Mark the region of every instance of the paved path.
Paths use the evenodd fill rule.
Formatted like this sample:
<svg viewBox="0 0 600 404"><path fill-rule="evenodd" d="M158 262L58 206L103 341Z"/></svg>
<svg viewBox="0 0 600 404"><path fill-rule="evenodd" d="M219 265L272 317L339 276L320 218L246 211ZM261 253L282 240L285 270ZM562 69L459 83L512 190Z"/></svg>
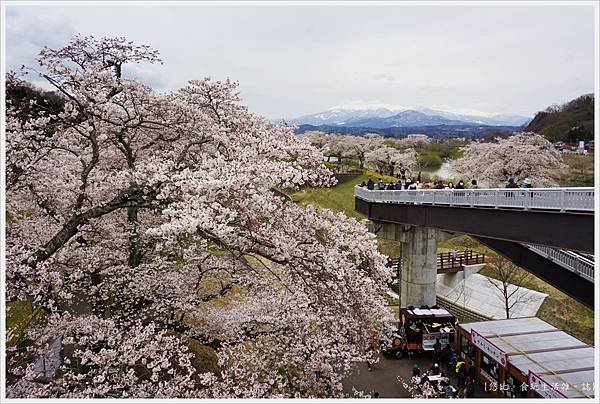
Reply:
<svg viewBox="0 0 600 404"><path fill-rule="evenodd" d="M413 356L413 358L395 359L388 359L381 355L379 363L375 364L371 372L368 371L366 363L358 364L352 374L343 381L344 393L352 396L352 387L367 394L372 394L377 391L381 398L407 398L411 397L409 393L397 380L398 375L408 383L412 375L412 368L414 363L418 364L422 371L427 371L433 364L432 358L428 355ZM492 396L483 391L480 387L476 386L474 394L475 398L491 398ZM455 377L451 376L451 384L456 387L457 381Z"/></svg>

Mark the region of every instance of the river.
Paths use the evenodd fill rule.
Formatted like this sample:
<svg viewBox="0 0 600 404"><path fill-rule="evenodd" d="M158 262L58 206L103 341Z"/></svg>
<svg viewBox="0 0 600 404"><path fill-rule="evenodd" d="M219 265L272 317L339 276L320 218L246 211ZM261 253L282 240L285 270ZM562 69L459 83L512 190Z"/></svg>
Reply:
<svg viewBox="0 0 600 404"><path fill-rule="evenodd" d="M423 173L427 173L431 176L436 176L441 179L445 180L453 177L456 174L449 168L450 162L446 161L436 170L431 171L427 170L423 170Z"/></svg>

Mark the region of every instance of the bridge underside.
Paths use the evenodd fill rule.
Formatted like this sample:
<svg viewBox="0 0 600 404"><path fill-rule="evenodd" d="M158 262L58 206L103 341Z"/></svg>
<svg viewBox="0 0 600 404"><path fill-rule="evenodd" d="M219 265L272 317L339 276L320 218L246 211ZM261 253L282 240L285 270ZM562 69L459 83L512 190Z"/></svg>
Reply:
<svg viewBox="0 0 600 404"><path fill-rule="evenodd" d="M368 202L355 197L355 209L374 221L429 227L456 233L461 233L488 238L531 244L544 245L576 251L594 253L594 223L593 214L581 213L571 213L475 208L464 207L400 204Z"/></svg>
<svg viewBox="0 0 600 404"><path fill-rule="evenodd" d="M594 309L594 283L587 280L575 273L565 269L552 261L532 251L519 243L489 238L474 236L477 240L509 259L513 263L525 269L539 278L590 308Z"/></svg>

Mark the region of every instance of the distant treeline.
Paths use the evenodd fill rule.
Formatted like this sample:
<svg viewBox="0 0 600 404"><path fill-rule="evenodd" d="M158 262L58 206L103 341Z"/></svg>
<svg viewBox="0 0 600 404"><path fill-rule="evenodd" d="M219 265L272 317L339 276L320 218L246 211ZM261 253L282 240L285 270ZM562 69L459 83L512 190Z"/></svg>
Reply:
<svg viewBox="0 0 600 404"><path fill-rule="evenodd" d="M418 133L427 135L431 138L478 138L485 137L493 133L496 134L504 133L509 134L521 129L515 126L495 126L481 125L477 126L465 125L441 125L429 126L407 127L375 128L357 127L345 127L325 125L309 125L303 124L298 127L296 132L300 134L309 131L319 131L327 133L331 133L351 135L363 135L371 133L393 138L402 138L410 134Z"/></svg>
<svg viewBox="0 0 600 404"><path fill-rule="evenodd" d="M527 125L526 130L536 132L544 136L550 141L554 142L558 141L573 142L580 140L586 141L594 139L594 94L586 94L568 102L562 105L552 105L545 110L537 113L532 121Z"/></svg>

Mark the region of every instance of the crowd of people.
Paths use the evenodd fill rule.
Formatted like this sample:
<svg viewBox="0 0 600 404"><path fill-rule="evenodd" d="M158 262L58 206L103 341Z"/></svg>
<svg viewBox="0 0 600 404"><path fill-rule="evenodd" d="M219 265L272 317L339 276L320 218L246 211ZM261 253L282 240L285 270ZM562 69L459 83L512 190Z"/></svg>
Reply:
<svg viewBox="0 0 600 404"><path fill-rule="evenodd" d="M478 189L479 187L476 179L472 179L469 186L466 185L464 181L460 180L455 185L451 180L445 183L441 180L428 181L422 182L413 178L403 180L398 178L397 182L391 182L387 183L380 179L377 182L370 178L366 181L363 181L360 186L369 190L407 190L430 189ZM518 184L514 178L510 177L507 181L505 188L532 188L532 184L530 178L525 178L521 184Z"/></svg>
<svg viewBox="0 0 600 404"><path fill-rule="evenodd" d="M366 182L363 181L360 185L362 187L371 190L406 190L429 189L466 189L467 187L462 180L455 184L451 181L445 183L441 180L421 182L413 178L404 180L400 179L395 182L386 183L381 179L377 182L370 179ZM469 188L474 189L478 188L477 181L473 179Z"/></svg>
<svg viewBox="0 0 600 404"><path fill-rule="evenodd" d="M411 384L410 389L412 393L418 397L431 398L472 398L474 395L474 388L476 381L476 369L474 364L469 361L466 362L459 357L451 346L447 345L442 349L437 340L434 349L434 360L436 361L427 372L422 372L417 362L413 366ZM457 389L450 384L450 375L453 374L457 380Z"/></svg>
<svg viewBox="0 0 600 404"><path fill-rule="evenodd" d="M413 367L411 382L412 386L412 393L418 397L431 398L441 397L444 398L453 398L457 396L457 390L450 384L450 380L446 372L446 371L440 369L438 363L433 364L431 368L426 372L422 372L418 364L416 362Z"/></svg>

